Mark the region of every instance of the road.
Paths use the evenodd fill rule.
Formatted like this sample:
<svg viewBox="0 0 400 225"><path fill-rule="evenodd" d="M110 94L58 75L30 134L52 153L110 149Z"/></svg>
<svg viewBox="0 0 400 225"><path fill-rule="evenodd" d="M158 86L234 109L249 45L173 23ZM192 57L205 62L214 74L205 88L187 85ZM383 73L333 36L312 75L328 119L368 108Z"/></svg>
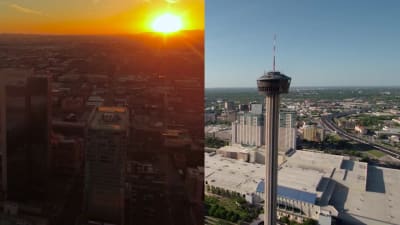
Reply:
<svg viewBox="0 0 400 225"><path fill-rule="evenodd" d="M353 114L354 112L355 111L350 111L350 112L326 116L322 116L321 118L321 122L323 126L332 131L336 132L338 135L357 142L368 145L385 153L395 158L400 159L400 152L386 147L375 143L374 142L365 140L358 137L352 134L348 133L337 126L333 119L347 115Z"/></svg>

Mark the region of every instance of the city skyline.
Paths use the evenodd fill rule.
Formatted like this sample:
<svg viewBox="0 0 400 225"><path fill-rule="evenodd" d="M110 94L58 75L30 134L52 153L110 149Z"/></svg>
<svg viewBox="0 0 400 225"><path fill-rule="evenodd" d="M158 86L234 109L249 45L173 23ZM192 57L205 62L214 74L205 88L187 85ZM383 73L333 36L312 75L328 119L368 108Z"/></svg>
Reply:
<svg viewBox="0 0 400 225"><path fill-rule="evenodd" d="M388 1L383 4L376 2L354 1L350 3L345 1L321 2L310 0L297 4L292 1L282 1L278 2L266 1L256 1L251 4L242 4L238 1L233 1L228 5L218 1L209 1L206 7L206 38L205 47L206 55L205 68L206 88L227 87L255 87L254 80L265 71L272 70L272 52L273 36L277 33L277 70L289 74L296 74L296 78L293 83L292 87L339 86L396 86L400 79L397 72L400 68L396 62L400 57L400 47L395 44L400 35L397 23L400 19L397 13L400 8L400 3L395 1ZM223 8L224 14L219 14Z"/></svg>

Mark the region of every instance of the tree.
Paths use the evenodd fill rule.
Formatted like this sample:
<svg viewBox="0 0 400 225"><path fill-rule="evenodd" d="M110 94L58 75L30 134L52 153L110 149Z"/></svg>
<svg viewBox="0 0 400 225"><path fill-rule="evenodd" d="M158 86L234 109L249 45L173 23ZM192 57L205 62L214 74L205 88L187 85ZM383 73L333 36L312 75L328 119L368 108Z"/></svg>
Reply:
<svg viewBox="0 0 400 225"><path fill-rule="evenodd" d="M305 221L304 219L303 225L318 225L318 222L312 219L306 219Z"/></svg>
<svg viewBox="0 0 400 225"><path fill-rule="evenodd" d="M233 213L230 218L230 221L235 222L237 222L239 219L239 215L237 213Z"/></svg>
<svg viewBox="0 0 400 225"><path fill-rule="evenodd" d="M367 162L367 164L370 160L370 158L368 156L364 155L360 161L363 162Z"/></svg>
<svg viewBox="0 0 400 225"><path fill-rule="evenodd" d="M213 216L215 216L216 215L216 211L218 207L217 205L213 205L209 208L208 213L208 215Z"/></svg>
<svg viewBox="0 0 400 225"><path fill-rule="evenodd" d="M225 219L226 213L224 208L222 207L218 207L218 208L215 213L215 217Z"/></svg>
<svg viewBox="0 0 400 225"><path fill-rule="evenodd" d="M280 222L287 224L289 224L290 221L288 217L286 216L282 216L281 218L280 216L280 220L279 218Z"/></svg>

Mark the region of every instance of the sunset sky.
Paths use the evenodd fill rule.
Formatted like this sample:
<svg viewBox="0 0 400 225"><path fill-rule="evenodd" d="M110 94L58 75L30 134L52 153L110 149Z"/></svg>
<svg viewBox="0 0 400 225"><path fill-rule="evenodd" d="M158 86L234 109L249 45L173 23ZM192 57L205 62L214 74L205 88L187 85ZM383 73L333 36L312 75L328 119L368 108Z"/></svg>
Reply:
<svg viewBox="0 0 400 225"><path fill-rule="evenodd" d="M187 30L200 29L204 29L204 0L70 0L66 1L44 0L0 0L0 33L23 33L46 34L112 34L144 32L151 31L151 23L160 15L167 13L171 13L178 16L182 19L182 29Z"/></svg>

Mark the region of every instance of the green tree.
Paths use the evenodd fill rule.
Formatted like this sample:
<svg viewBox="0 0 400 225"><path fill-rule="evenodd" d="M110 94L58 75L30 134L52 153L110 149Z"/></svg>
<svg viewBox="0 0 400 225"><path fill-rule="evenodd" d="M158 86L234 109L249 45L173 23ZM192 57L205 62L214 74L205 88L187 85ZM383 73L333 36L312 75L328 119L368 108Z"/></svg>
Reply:
<svg viewBox="0 0 400 225"><path fill-rule="evenodd" d="M208 214L209 216L213 216L214 217L216 215L216 211L218 207L217 205L212 205L208 210Z"/></svg>
<svg viewBox="0 0 400 225"><path fill-rule="evenodd" d="M237 222L239 219L239 215L237 213L233 213L231 217L230 216L230 221L235 222Z"/></svg>
<svg viewBox="0 0 400 225"><path fill-rule="evenodd" d="M310 219L305 219L303 223L303 225L318 225L318 222L316 220Z"/></svg>
<svg viewBox="0 0 400 225"><path fill-rule="evenodd" d="M284 216L280 217L279 221L286 224L289 224L290 221L288 217L287 216Z"/></svg>

